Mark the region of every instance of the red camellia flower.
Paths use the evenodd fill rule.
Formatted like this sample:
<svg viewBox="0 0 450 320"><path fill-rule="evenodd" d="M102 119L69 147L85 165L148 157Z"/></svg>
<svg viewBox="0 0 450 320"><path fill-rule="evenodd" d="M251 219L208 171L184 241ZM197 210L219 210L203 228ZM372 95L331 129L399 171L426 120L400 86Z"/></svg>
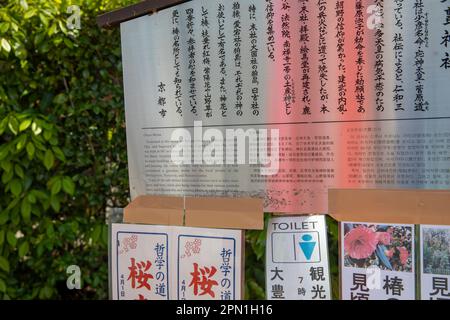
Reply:
<svg viewBox="0 0 450 320"><path fill-rule="evenodd" d="M357 259L363 259L367 258L372 255L376 248L378 241L376 233L371 229L364 226L358 226L350 231L344 238L344 249L348 255L352 258Z"/></svg>
<svg viewBox="0 0 450 320"><path fill-rule="evenodd" d="M409 253L407 249L404 247L401 247L397 248L400 254L400 256L399 254L401 264L404 265L406 264L409 257Z"/></svg>
<svg viewBox="0 0 450 320"><path fill-rule="evenodd" d="M384 245L389 245L391 244L392 236L389 232L378 232L376 233L379 243L380 243Z"/></svg>

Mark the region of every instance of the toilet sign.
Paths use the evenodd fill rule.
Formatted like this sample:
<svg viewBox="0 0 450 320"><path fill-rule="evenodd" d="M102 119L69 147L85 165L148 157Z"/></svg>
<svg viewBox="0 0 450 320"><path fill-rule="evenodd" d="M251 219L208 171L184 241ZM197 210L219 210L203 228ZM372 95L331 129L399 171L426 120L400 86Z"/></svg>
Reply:
<svg viewBox="0 0 450 320"><path fill-rule="evenodd" d="M290 217L273 217L269 222L266 247L266 291L268 299L311 300L327 300L331 298L328 254L325 216L294 216Z"/></svg>

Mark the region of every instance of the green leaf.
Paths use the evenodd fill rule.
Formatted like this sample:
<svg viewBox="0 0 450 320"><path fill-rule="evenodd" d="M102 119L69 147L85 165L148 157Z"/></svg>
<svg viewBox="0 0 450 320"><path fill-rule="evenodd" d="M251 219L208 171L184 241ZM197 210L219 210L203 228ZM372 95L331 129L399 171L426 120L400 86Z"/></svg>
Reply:
<svg viewBox="0 0 450 320"><path fill-rule="evenodd" d="M20 180L18 179L13 179L10 184L10 188L12 193L17 197L19 196L22 191L22 184Z"/></svg>
<svg viewBox="0 0 450 320"><path fill-rule="evenodd" d="M55 212L59 212L60 210L60 201L56 196L52 196L50 200L50 204L52 208L53 208Z"/></svg>
<svg viewBox="0 0 450 320"><path fill-rule="evenodd" d="M18 121L14 116L10 116L9 119L8 126L11 131L14 135L17 135L19 129L19 125Z"/></svg>
<svg viewBox="0 0 450 320"><path fill-rule="evenodd" d="M4 38L2 38L0 44L1 42L1 47L7 52L9 53L11 49L11 47L8 41Z"/></svg>
<svg viewBox="0 0 450 320"><path fill-rule="evenodd" d="M44 158L44 166L45 166L47 170L49 170L53 167L54 163L54 156L52 151L48 149L49 150L46 150Z"/></svg>
<svg viewBox="0 0 450 320"><path fill-rule="evenodd" d="M10 265L8 260L2 256L0 256L0 269L4 270L5 272L9 272L10 270Z"/></svg>
<svg viewBox="0 0 450 320"><path fill-rule="evenodd" d="M24 179L24 177L25 175L23 170L21 166L17 164L15 166L15 171L17 175L18 176L23 179Z"/></svg>
<svg viewBox="0 0 450 320"><path fill-rule="evenodd" d="M100 225L96 225L92 234L92 240L95 244L97 242L101 234L102 228L102 226Z"/></svg>
<svg viewBox="0 0 450 320"><path fill-rule="evenodd" d="M57 179L57 181L56 179L52 185L51 190L51 194L54 195L58 194L60 192L62 185L61 179Z"/></svg>
<svg viewBox="0 0 450 320"><path fill-rule="evenodd" d="M6 210L0 213L0 225L1 225L5 224L8 220L9 218L9 214L7 210Z"/></svg>
<svg viewBox="0 0 450 320"><path fill-rule="evenodd" d="M2 293L6 292L6 288L7 288L5 283L4 280L0 279L0 292L4 292Z"/></svg>
<svg viewBox="0 0 450 320"><path fill-rule="evenodd" d="M35 136L37 136L42 132L42 128L35 122L33 122L32 125L32 130Z"/></svg>
<svg viewBox="0 0 450 320"><path fill-rule="evenodd" d="M24 131L31 125L32 121L31 119L25 119L25 120L21 122L19 127L19 131Z"/></svg>
<svg viewBox="0 0 450 320"><path fill-rule="evenodd" d="M62 182L63 190L68 194L73 196L75 191L75 185L71 178L69 177L64 177Z"/></svg>
<svg viewBox="0 0 450 320"><path fill-rule="evenodd" d="M26 146L26 149L29 159L32 160L34 156L35 152L35 148L33 143L32 142L28 142Z"/></svg>
<svg viewBox="0 0 450 320"><path fill-rule="evenodd" d="M16 148L19 152L21 150L25 147L27 140L27 136L23 134L23 135L20 136L16 141L17 141Z"/></svg>
<svg viewBox="0 0 450 320"><path fill-rule="evenodd" d="M29 249L29 245L28 241L26 241L22 243L19 247L18 254L19 252L19 257L23 257L28 253Z"/></svg>
<svg viewBox="0 0 450 320"><path fill-rule="evenodd" d="M21 6L25 11L28 10L28 5L26 0L20 0L20 4Z"/></svg>
<svg viewBox="0 0 450 320"><path fill-rule="evenodd" d="M31 205L27 199L23 199L21 205L21 210L22 216L26 222L30 220L31 212Z"/></svg>
<svg viewBox="0 0 450 320"><path fill-rule="evenodd" d="M16 238L14 233L10 231L8 231L6 236L7 240L7 242L11 245L9 246L15 247L17 243L17 238Z"/></svg>
<svg viewBox="0 0 450 320"><path fill-rule="evenodd" d="M5 230L0 230L0 246L2 246L4 242L5 236Z"/></svg>
<svg viewBox="0 0 450 320"><path fill-rule="evenodd" d="M11 25L7 22L4 22L0 23L0 33L5 34L8 30L10 26Z"/></svg>

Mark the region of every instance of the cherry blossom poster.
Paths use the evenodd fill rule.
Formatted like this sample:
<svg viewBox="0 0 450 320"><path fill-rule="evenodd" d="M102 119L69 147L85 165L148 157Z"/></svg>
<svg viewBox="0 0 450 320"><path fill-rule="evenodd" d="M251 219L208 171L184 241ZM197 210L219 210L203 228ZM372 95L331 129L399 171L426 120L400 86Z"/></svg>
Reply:
<svg viewBox="0 0 450 320"><path fill-rule="evenodd" d="M384 224L349 222L341 222L341 287L343 300L415 300L415 274L414 225Z"/></svg>
<svg viewBox="0 0 450 320"><path fill-rule="evenodd" d="M229 230L208 229L208 230L197 228L184 228L179 230L177 237L177 299L182 300L241 300L241 231Z"/></svg>
<svg viewBox="0 0 450 320"><path fill-rule="evenodd" d="M112 229L112 268L113 272L112 279L113 288L112 293L114 300L168 300L170 292L169 289L169 243L170 231L167 227L118 224L113 224Z"/></svg>
<svg viewBox="0 0 450 320"><path fill-rule="evenodd" d="M450 300L450 289L449 285L450 281L450 226L421 225L420 230L421 234L420 238L421 266L421 300Z"/></svg>
<svg viewBox="0 0 450 320"><path fill-rule="evenodd" d="M113 224L111 245L112 295L113 300L209 300L241 300L242 230L233 230L164 226L122 224Z"/></svg>

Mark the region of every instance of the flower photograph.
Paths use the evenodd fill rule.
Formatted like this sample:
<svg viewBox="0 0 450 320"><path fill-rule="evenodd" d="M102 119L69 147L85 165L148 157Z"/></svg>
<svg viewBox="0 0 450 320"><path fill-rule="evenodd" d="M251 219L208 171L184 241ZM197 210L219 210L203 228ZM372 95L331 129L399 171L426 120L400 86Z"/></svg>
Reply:
<svg viewBox="0 0 450 320"><path fill-rule="evenodd" d="M450 275L450 229L423 228L423 266L424 273L438 274L443 275Z"/></svg>
<svg viewBox="0 0 450 320"><path fill-rule="evenodd" d="M413 263L412 250L413 241L412 228L407 226L397 226L366 224L360 224L344 223L344 266L348 267L365 268L373 266L379 267L382 270L394 271L411 272Z"/></svg>

